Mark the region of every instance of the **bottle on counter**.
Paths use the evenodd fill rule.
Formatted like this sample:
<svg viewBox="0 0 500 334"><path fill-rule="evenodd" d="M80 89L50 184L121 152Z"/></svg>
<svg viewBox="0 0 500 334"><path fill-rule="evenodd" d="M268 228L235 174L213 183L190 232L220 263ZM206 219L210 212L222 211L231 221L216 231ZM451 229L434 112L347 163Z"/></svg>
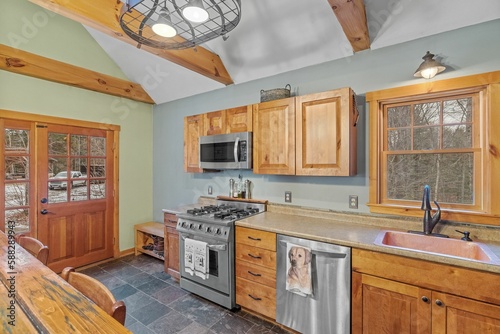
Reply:
<svg viewBox="0 0 500 334"><path fill-rule="evenodd" d="M245 179L245 190L246 192L244 198L247 199L251 199L251 191L250 189L251 181L247 179L246 181Z"/></svg>
<svg viewBox="0 0 500 334"><path fill-rule="evenodd" d="M235 182L234 179L230 178L229 181L229 197L234 197L235 186Z"/></svg>

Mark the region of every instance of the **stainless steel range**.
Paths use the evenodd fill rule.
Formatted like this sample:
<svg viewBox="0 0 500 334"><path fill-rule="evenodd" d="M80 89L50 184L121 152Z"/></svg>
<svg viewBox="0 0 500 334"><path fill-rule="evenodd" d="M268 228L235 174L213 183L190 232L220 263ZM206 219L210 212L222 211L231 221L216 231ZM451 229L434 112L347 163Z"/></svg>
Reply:
<svg viewBox="0 0 500 334"><path fill-rule="evenodd" d="M217 200L217 205L211 205L189 210L185 213L177 214L178 218L177 228L180 238L179 242L180 252L180 287L230 309L236 308L235 295L235 252L234 247L235 241L234 224L236 220L251 216L265 211L267 205L260 203L254 203L239 201Z"/></svg>

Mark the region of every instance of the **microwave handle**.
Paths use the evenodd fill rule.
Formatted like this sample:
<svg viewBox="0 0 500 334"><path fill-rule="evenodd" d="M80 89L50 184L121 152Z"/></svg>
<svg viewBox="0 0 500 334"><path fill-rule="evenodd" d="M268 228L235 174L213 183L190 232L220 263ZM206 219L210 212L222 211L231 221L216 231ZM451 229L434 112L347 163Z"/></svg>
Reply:
<svg viewBox="0 0 500 334"><path fill-rule="evenodd" d="M236 137L236 139L234 145L234 161L238 163L239 162L238 158L238 154L239 142L240 141L239 137Z"/></svg>

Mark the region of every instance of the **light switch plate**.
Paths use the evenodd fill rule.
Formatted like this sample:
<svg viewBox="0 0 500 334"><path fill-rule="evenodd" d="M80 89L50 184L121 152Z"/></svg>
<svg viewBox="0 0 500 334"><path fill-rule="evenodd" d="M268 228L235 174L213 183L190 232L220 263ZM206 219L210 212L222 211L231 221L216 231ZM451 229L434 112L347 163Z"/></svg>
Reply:
<svg viewBox="0 0 500 334"><path fill-rule="evenodd" d="M287 203L291 203L292 201L292 192L290 191L285 191L285 202Z"/></svg>
<svg viewBox="0 0 500 334"><path fill-rule="evenodd" d="M213 190L212 186L208 186L208 194L211 195L212 195L213 191Z"/></svg>

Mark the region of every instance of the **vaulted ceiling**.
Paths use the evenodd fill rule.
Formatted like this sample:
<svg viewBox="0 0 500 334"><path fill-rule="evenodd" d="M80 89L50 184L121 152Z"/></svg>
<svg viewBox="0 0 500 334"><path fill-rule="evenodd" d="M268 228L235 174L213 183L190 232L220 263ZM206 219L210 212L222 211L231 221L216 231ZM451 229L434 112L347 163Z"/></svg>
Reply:
<svg viewBox="0 0 500 334"><path fill-rule="evenodd" d="M124 34L120 27L118 19L123 3L118 0L96 0L78 1L56 0L29 0L32 2L83 24L93 37L132 81L139 83L158 104L218 89L231 84L238 84L325 62L352 56L356 52L365 52L439 33L500 18L500 0L482 0L478 2L459 0L363 0L242 0L242 17L240 23L230 34L226 42L221 38L214 39L197 48L177 51L162 50L144 46L137 48L137 43Z"/></svg>

